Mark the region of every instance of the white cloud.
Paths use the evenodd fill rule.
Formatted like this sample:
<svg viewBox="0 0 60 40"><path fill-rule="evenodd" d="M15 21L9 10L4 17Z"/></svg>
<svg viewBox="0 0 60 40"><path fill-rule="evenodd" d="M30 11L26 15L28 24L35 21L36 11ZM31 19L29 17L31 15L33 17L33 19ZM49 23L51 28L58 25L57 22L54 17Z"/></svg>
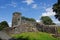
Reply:
<svg viewBox="0 0 60 40"><path fill-rule="evenodd" d="M28 4L26 5L29 5L35 2L32 0L26 0L21 2L26 3Z"/></svg>
<svg viewBox="0 0 60 40"><path fill-rule="evenodd" d="M32 8L37 8L38 7L37 4L33 4Z"/></svg>
<svg viewBox="0 0 60 40"><path fill-rule="evenodd" d="M13 2L9 3L11 4L5 4L4 6L0 6L0 8L6 8L10 6L15 8L16 6L17 8L17 3Z"/></svg>
<svg viewBox="0 0 60 40"><path fill-rule="evenodd" d="M26 5L30 5L31 4L33 5L32 6L32 8L37 8L39 6L37 4L33 4L32 3L36 3L35 2L34 0L26 0L21 2L26 3L28 4Z"/></svg>
<svg viewBox="0 0 60 40"><path fill-rule="evenodd" d="M60 21L57 20L59 19L57 19L53 16L49 17L52 19L55 24L60 25Z"/></svg>
<svg viewBox="0 0 60 40"><path fill-rule="evenodd" d="M16 7L18 5L16 4L18 3L12 2L9 4L6 5L9 6Z"/></svg>
<svg viewBox="0 0 60 40"><path fill-rule="evenodd" d="M40 20L36 20L36 22L40 22Z"/></svg>
<svg viewBox="0 0 60 40"><path fill-rule="evenodd" d="M52 19L54 23L60 23L58 20L59 19L57 19L53 16L50 18Z"/></svg>
<svg viewBox="0 0 60 40"><path fill-rule="evenodd" d="M44 10L47 12L42 13L42 16L51 16L55 15L55 11L54 13L52 7L51 7Z"/></svg>
<svg viewBox="0 0 60 40"><path fill-rule="evenodd" d="M45 11L47 12L42 13L42 16L48 16L52 19L54 23L60 23L54 16L55 15L55 11L54 13L52 7L48 8L46 8Z"/></svg>
<svg viewBox="0 0 60 40"><path fill-rule="evenodd" d="M9 27L11 27L11 22L7 23L9 24Z"/></svg>

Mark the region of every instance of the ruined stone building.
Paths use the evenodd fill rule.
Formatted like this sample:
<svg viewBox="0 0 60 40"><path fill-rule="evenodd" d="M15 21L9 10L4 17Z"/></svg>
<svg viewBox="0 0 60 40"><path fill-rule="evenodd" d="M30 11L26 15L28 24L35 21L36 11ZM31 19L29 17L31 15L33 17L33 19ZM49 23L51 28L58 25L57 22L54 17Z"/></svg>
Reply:
<svg viewBox="0 0 60 40"><path fill-rule="evenodd" d="M42 23L41 22L37 23L37 22L33 20L34 21L24 18L19 12L15 12L14 14L13 12L12 23L12 27L10 27L6 28L6 32L16 34L17 33L30 32L39 32L37 31L42 32L55 33L57 32L57 26L53 25L45 25Z"/></svg>
<svg viewBox="0 0 60 40"><path fill-rule="evenodd" d="M31 21L24 19L23 19L21 14L17 12L15 12L14 14L13 12L12 24L13 29L14 27L13 32L15 33L28 32L30 32L37 31L36 26L36 22L35 21Z"/></svg>

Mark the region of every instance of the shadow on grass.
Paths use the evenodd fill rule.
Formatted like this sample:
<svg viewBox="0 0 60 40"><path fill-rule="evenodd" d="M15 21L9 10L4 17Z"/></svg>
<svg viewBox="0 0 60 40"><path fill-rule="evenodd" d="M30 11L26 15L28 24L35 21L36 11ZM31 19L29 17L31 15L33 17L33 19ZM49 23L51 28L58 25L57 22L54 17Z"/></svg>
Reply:
<svg viewBox="0 0 60 40"><path fill-rule="evenodd" d="M8 40L29 40L29 38L27 37L23 38L23 36L22 36L18 38L12 38Z"/></svg>
<svg viewBox="0 0 60 40"><path fill-rule="evenodd" d="M23 38L23 36L20 37L16 40L29 40L29 38L27 37Z"/></svg>

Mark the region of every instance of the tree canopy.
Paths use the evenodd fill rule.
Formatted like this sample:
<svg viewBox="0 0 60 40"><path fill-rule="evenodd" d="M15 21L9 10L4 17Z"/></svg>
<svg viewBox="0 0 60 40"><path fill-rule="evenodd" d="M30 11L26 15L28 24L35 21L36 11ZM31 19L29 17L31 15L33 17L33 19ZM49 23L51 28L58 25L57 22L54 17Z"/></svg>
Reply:
<svg viewBox="0 0 60 40"><path fill-rule="evenodd" d="M9 27L8 23L6 21L2 21L0 24L0 30L2 30L4 28Z"/></svg>
<svg viewBox="0 0 60 40"><path fill-rule="evenodd" d="M46 25L54 25L54 24L51 18L47 16L42 16L41 18L42 22Z"/></svg>
<svg viewBox="0 0 60 40"><path fill-rule="evenodd" d="M53 5L53 12L56 12L55 18L57 18L60 22L60 0L58 0L58 2Z"/></svg>
<svg viewBox="0 0 60 40"><path fill-rule="evenodd" d="M33 18L29 18L22 16L22 19L29 21L37 21Z"/></svg>

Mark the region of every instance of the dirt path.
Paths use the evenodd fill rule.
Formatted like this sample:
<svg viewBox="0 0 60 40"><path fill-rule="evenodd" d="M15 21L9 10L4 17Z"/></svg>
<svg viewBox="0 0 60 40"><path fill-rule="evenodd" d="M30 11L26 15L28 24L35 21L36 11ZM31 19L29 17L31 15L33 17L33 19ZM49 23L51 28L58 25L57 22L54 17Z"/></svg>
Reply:
<svg viewBox="0 0 60 40"><path fill-rule="evenodd" d="M0 38L6 40L10 39L11 37L6 33L2 31L0 31Z"/></svg>

